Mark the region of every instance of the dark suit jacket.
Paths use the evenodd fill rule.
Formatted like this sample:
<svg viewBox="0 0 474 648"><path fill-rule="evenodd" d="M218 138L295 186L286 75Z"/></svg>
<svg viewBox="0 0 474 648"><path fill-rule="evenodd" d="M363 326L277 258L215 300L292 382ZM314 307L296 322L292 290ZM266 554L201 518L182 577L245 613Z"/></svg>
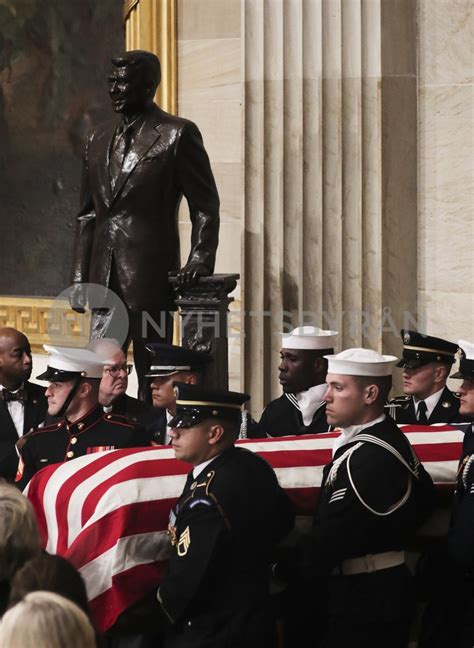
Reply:
<svg viewBox="0 0 474 648"><path fill-rule="evenodd" d="M428 420L428 424L443 423L449 424L453 423L468 422L469 418L459 414L460 401L447 387L445 387L438 402ZM393 417L398 424L418 424L413 399L411 396L398 396L390 401L389 408L392 404Z"/></svg>
<svg viewBox="0 0 474 648"><path fill-rule="evenodd" d="M168 284L168 272L180 268L180 253L177 214L182 195L188 200L192 225L190 261L201 262L213 273L218 238L219 220L219 199L208 156L205 150L200 132L193 122L166 113L154 104L138 124L129 150L124 161L129 171L122 170L112 191L109 176L108 157L117 122L111 122L97 129L89 136L84 155L81 200L81 208L78 214L71 281L108 285L114 259L123 299L131 310L153 312L173 308L172 293Z"/></svg>
<svg viewBox="0 0 474 648"><path fill-rule="evenodd" d="M152 423L146 426L147 439L148 437L153 445L162 445L166 444L166 434L168 429L167 426L166 408L154 408L154 419Z"/></svg>
<svg viewBox="0 0 474 648"><path fill-rule="evenodd" d="M157 410L150 405L125 394L115 400L112 404L112 412L123 416L133 423L138 423L142 426L146 426L152 423L157 417Z"/></svg>
<svg viewBox="0 0 474 648"><path fill-rule="evenodd" d="M19 460L16 452L15 445L18 440L18 434L11 418L7 407L3 400L0 400L0 476L5 478L10 481L14 480ZM47 401L45 395L45 388L39 385L28 382L24 385L27 395L27 399L24 406L24 421L23 432L24 434L39 426L44 420L47 410Z"/></svg>

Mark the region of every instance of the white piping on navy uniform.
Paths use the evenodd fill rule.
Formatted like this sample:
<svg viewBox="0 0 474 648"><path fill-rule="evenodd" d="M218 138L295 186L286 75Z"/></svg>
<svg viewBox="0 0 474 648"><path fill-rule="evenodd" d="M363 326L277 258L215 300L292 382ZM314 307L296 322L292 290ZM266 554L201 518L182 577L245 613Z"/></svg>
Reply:
<svg viewBox="0 0 474 648"><path fill-rule="evenodd" d="M327 483L331 484L337 478L337 474L339 467L343 461L347 458L358 448L363 444L361 442L347 449L338 459L334 461L333 465L331 468L327 478Z"/></svg>
<svg viewBox="0 0 474 648"><path fill-rule="evenodd" d="M390 445L386 442L371 435L358 435L356 438L361 441L372 443L381 447L385 449L398 459L416 479L419 479L417 471L413 469L397 450ZM416 456L412 451L413 458L416 462L418 468L419 462Z"/></svg>
<svg viewBox="0 0 474 648"><path fill-rule="evenodd" d="M300 411L301 411L298 401L296 397L293 393L285 393L285 395L290 402Z"/></svg>
<svg viewBox="0 0 474 648"><path fill-rule="evenodd" d="M394 512L406 503L411 493L412 487L412 482L410 477L408 477L408 483L407 490L404 496L390 508L385 512L379 512L374 509L367 504L362 498L357 490L353 481L352 476L350 470L350 455L347 460L346 468L350 483L357 497L364 507L374 514L378 516L386 516Z"/></svg>
<svg viewBox="0 0 474 648"><path fill-rule="evenodd" d="M246 410L242 410L241 417L241 421L240 432L239 437L242 439L247 439L247 428L248 414Z"/></svg>
<svg viewBox="0 0 474 648"><path fill-rule="evenodd" d="M474 455L471 455L465 465L461 478L465 489L467 489L467 476L470 468L474 460Z"/></svg>
<svg viewBox="0 0 474 648"><path fill-rule="evenodd" d="M337 501L344 498L347 490L347 488L343 488L335 491L334 492L331 497L329 501L329 503L331 503L335 501Z"/></svg>

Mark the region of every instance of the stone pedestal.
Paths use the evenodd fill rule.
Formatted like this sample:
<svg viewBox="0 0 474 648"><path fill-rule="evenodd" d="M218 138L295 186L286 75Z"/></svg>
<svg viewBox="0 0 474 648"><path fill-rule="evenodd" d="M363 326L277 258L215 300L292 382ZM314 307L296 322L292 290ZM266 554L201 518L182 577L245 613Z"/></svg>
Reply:
<svg viewBox="0 0 474 648"><path fill-rule="evenodd" d="M192 286L180 287L176 276L170 276L169 280L175 291L176 297L175 302L179 309L181 318L181 345L194 350L209 352L212 356L214 361L207 370L206 377L206 384L210 387L228 389L228 340L227 336L228 326L228 306L234 299L228 295L236 287L240 274L216 274L208 277L201 277L196 284Z"/></svg>

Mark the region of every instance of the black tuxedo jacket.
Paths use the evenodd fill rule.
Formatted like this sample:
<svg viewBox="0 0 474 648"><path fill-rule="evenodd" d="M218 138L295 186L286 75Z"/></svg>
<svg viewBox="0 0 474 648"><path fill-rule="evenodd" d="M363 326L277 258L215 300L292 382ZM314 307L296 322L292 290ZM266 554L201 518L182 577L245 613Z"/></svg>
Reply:
<svg viewBox="0 0 474 648"><path fill-rule="evenodd" d="M180 253L178 227L178 209L183 195L187 198L192 225L190 261L201 262L213 273L218 240L219 220L219 198L209 161L199 130L193 122L168 114L154 104L139 120L120 173L113 189L110 182L108 161L117 123L113 121L97 129L89 136L84 153L81 199L81 207L77 220L71 281L109 285L112 264L114 260L123 299L130 310L155 312L174 308L173 296L168 281L168 272L180 268Z"/></svg>
<svg viewBox="0 0 474 648"><path fill-rule="evenodd" d="M16 452L15 445L19 438L7 406L1 399L0 402L0 476L5 478L10 481L14 480L19 460ZM45 388L33 383L27 382L24 387L27 394L27 399L24 405L24 420L23 433L25 434L36 428L44 421L47 410L47 401L45 395Z"/></svg>

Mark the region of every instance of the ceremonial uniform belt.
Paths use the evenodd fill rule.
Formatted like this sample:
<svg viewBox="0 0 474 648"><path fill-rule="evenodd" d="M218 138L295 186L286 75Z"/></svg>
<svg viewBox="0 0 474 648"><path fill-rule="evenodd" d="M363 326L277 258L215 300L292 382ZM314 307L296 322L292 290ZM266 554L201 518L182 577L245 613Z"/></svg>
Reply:
<svg viewBox="0 0 474 648"><path fill-rule="evenodd" d="M403 551L389 551L376 554L369 554L365 556L344 560L336 567L332 570L331 575L353 575L366 573L370 573L397 566L401 565L405 563L405 555Z"/></svg>

